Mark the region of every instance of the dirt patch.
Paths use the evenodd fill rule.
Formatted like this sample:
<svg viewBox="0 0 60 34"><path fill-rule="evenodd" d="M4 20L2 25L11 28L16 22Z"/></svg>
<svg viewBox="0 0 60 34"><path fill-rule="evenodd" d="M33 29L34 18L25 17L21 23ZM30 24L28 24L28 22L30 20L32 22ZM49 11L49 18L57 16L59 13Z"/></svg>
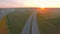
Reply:
<svg viewBox="0 0 60 34"><path fill-rule="evenodd" d="M0 21L0 34L8 34L9 33L7 25L6 16L4 16Z"/></svg>

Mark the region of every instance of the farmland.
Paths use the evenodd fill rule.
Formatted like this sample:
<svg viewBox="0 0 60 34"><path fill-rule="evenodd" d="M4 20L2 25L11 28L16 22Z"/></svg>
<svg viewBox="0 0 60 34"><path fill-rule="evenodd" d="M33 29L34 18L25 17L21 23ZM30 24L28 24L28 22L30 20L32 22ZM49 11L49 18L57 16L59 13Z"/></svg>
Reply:
<svg viewBox="0 0 60 34"><path fill-rule="evenodd" d="M60 13L59 15L60 11L59 9L57 10L58 9L51 10L53 9L49 10L46 14L43 14L43 15L38 12L37 14L38 26L41 34L60 34L60 15L59 17Z"/></svg>

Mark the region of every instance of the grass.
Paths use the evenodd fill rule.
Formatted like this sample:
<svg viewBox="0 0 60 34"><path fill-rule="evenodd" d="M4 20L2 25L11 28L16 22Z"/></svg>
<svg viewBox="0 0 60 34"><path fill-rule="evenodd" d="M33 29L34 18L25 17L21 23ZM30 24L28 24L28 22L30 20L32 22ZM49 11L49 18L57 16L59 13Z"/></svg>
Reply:
<svg viewBox="0 0 60 34"><path fill-rule="evenodd" d="M7 21L9 29L11 33L12 34L20 34L28 18L32 12L27 12L29 11L25 12L16 12L18 11L10 13L5 17L7 17Z"/></svg>
<svg viewBox="0 0 60 34"><path fill-rule="evenodd" d="M39 30L41 34L60 34L60 18L58 18L46 19L46 17L41 15L39 12L37 15L38 24Z"/></svg>
<svg viewBox="0 0 60 34"><path fill-rule="evenodd" d="M9 34L9 30L7 25L6 16L2 16L4 17L0 20L0 34Z"/></svg>
<svg viewBox="0 0 60 34"><path fill-rule="evenodd" d="M49 21L50 23L55 25L55 26L60 28L60 17L56 17L58 18L48 19L48 23Z"/></svg>

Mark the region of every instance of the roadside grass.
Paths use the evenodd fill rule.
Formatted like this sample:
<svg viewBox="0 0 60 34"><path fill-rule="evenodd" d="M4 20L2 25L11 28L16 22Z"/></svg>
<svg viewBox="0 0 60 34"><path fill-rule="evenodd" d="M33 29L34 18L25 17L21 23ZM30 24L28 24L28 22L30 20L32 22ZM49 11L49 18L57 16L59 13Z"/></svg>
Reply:
<svg viewBox="0 0 60 34"><path fill-rule="evenodd" d="M7 24L6 16L2 16L4 17L0 20L0 34L9 34L9 30Z"/></svg>
<svg viewBox="0 0 60 34"><path fill-rule="evenodd" d="M50 19L46 19L46 17L41 15L42 14L38 13L37 14L38 25L40 33L41 34L60 34L60 18L56 18L52 19L54 18Z"/></svg>
<svg viewBox="0 0 60 34"><path fill-rule="evenodd" d="M55 27L52 32L55 34L56 32L56 34L60 34L60 17L55 17L57 18L49 19L47 21L55 26Z"/></svg>
<svg viewBox="0 0 60 34"><path fill-rule="evenodd" d="M28 18L32 12L28 11L23 12L19 12L15 11L17 12L12 12L7 15L6 18L7 16L7 21L9 29L11 33L12 34L21 34L21 32Z"/></svg>

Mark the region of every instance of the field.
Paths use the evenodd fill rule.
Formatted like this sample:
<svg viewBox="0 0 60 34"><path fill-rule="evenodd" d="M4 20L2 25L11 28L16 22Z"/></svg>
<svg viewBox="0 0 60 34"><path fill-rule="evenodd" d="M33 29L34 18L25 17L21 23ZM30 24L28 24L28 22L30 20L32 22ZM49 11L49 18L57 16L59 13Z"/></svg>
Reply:
<svg viewBox="0 0 60 34"><path fill-rule="evenodd" d="M58 12L56 9L56 11L54 10L49 12L50 16L47 14L47 17L46 14L42 15L43 14L37 13L38 26L41 34L60 34L60 16L58 16L59 14L58 13L54 13L53 11ZM50 14L50 12L51 12L51 13ZM53 15L53 16L52 17L52 15Z"/></svg>
<svg viewBox="0 0 60 34"><path fill-rule="evenodd" d="M11 12L5 16L5 19L1 20L2 22L0 23L4 22L2 21L5 20L7 21L3 23L7 23L8 27L7 27L9 31L9 34L20 34L28 18L32 12L32 11L24 9L22 9L22 11L19 9L17 9L13 12ZM4 24L0 24L2 25ZM24 10L24 11L23 12L23 10ZM0 30L0 32L1 32L1 31Z"/></svg>
<svg viewBox="0 0 60 34"><path fill-rule="evenodd" d="M15 9L12 9L8 10L10 9L5 9L3 10L3 14L7 14L1 18L3 19L0 19L0 34L17 34L21 34L23 28L28 18L33 12L34 9L30 8L25 9L27 8L13 8ZM50 8L52 9L47 10L46 13L40 13L40 11L37 11L37 21L40 34L60 34L60 9L56 9ZM31 34L33 32L30 31L30 33ZM31 27L30 29L32 28L32 24ZM1 12L1 14L2 14L2 13ZM4 32L5 33L3 33L3 32Z"/></svg>
<svg viewBox="0 0 60 34"><path fill-rule="evenodd" d="M0 34L8 34L9 32L9 30L7 24L6 16L4 16L0 21Z"/></svg>

